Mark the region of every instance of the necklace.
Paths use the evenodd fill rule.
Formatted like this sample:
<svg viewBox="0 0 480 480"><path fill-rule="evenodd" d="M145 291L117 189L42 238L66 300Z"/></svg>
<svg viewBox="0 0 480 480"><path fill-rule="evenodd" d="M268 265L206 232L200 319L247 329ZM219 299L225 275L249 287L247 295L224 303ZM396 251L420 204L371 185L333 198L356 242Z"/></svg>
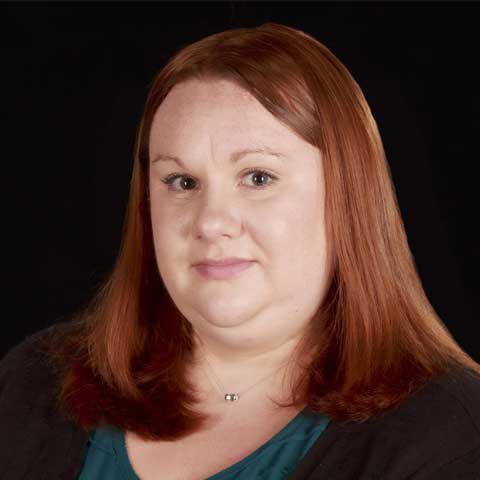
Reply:
<svg viewBox="0 0 480 480"><path fill-rule="evenodd" d="M273 372L262 378L246 389L242 392L232 393L223 393L227 391L223 386L223 385L214 372L205 354L205 360L208 366L213 377L214 383L219 392L223 397L225 401L230 402L234 402L239 400L240 396L244 395L250 390L274 375L276 373L284 366L289 362L287 361L283 363Z"/></svg>

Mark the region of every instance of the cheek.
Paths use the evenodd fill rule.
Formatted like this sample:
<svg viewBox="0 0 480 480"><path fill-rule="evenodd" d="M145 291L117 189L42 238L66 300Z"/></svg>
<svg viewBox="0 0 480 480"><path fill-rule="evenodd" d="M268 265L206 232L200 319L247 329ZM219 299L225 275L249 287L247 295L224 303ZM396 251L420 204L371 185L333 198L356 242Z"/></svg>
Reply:
<svg viewBox="0 0 480 480"><path fill-rule="evenodd" d="M304 296L317 295L317 286L322 284L326 265L326 243L321 205L315 195L303 195L284 203L268 221L268 228L270 232L269 250L266 254L271 262L271 280L276 286L277 292L285 292L288 296L293 295L298 299ZM265 225L264 238L268 238Z"/></svg>
<svg viewBox="0 0 480 480"><path fill-rule="evenodd" d="M323 217L321 205L315 192L303 192L299 195L290 195L280 202L276 202L268 207L255 209L254 223L253 227L263 239L269 243L274 250L280 250L285 257L294 257L300 254L309 258L313 255L317 255L323 241Z"/></svg>
<svg viewBox="0 0 480 480"><path fill-rule="evenodd" d="M174 258L172 246L176 245L179 242L175 242L175 233L177 228L174 217L170 218L167 211L164 209L160 210L156 204L152 201L151 210L151 222L154 248L158 266L161 268L165 263L169 263Z"/></svg>
<svg viewBox="0 0 480 480"><path fill-rule="evenodd" d="M158 195L152 198L150 205L151 214L150 218L154 240L155 244L157 248L165 248L165 244L170 242L170 246L174 245L178 242L172 243L172 239L177 236L183 227L181 226L185 223L187 215L182 215L176 210L168 206L167 202L162 200L162 196Z"/></svg>

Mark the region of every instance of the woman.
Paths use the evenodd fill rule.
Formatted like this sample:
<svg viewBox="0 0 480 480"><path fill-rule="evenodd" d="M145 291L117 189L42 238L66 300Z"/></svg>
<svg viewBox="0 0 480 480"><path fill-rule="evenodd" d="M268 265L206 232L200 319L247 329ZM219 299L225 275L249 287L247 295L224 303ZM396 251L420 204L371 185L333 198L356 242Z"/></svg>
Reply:
<svg viewBox="0 0 480 480"><path fill-rule="evenodd" d="M335 56L313 37L289 27L270 23L257 28L229 30L206 38L178 51L153 81L139 129L124 236L116 266L90 306L73 320L38 333L12 350L1 364L2 478L127 479L400 479L479 478L480 412L480 366L459 347L430 305L419 280L408 245L377 126L359 86Z"/></svg>

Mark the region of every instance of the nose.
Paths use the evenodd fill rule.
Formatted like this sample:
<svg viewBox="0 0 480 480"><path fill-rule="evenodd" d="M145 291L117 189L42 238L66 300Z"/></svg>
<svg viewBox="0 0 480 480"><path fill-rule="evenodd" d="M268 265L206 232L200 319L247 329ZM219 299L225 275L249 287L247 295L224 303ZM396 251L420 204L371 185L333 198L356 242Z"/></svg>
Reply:
<svg viewBox="0 0 480 480"><path fill-rule="evenodd" d="M194 218L194 228L196 237L211 241L223 236L234 237L240 233L241 229L241 224L239 199L235 197L235 193L229 190L224 184L223 186L210 186L198 197L198 203Z"/></svg>

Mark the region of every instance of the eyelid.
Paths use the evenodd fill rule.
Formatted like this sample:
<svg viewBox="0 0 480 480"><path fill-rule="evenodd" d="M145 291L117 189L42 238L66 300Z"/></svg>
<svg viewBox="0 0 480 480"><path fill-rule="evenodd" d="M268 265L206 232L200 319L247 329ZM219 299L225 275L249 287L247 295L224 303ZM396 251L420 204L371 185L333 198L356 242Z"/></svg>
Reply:
<svg viewBox="0 0 480 480"><path fill-rule="evenodd" d="M278 177L264 168L252 168L242 173L242 177L246 176L253 173L257 173L269 176L271 181L263 186L246 186L249 188L256 190L262 190L276 182L278 179ZM173 182L178 178L183 177L196 179L190 175L183 173L178 172L174 172L161 179L163 183L167 184L169 190L176 190L172 188ZM187 192L191 190L177 190L180 192Z"/></svg>

